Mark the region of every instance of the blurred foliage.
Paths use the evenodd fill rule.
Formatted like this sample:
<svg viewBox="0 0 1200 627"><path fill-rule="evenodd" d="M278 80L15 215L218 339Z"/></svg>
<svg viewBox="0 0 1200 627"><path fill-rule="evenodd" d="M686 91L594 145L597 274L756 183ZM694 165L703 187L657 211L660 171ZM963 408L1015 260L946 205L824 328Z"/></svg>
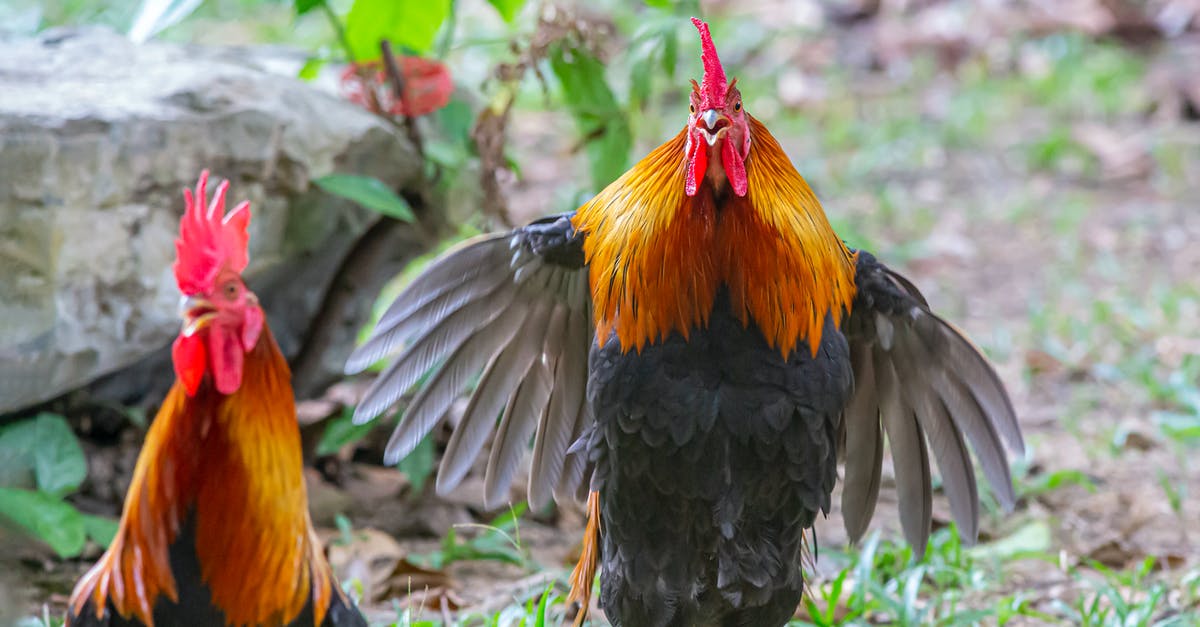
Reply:
<svg viewBox="0 0 1200 627"><path fill-rule="evenodd" d="M56 414L42 413L36 416L0 428L0 522L7 521L31 536L46 543L61 557L75 557L83 551L87 537L106 546L116 533L115 521L81 513L74 506L63 499L81 485L87 475L87 463L80 445L66 420Z"/></svg>
<svg viewBox="0 0 1200 627"><path fill-rule="evenodd" d="M416 562L433 569L441 569L454 562L466 560L485 560L502 562L524 567L528 560L527 550L522 545L520 536L519 519L526 512L526 503L517 503L506 512L498 516L488 524L462 524L451 527L443 538L440 549L427 554L409 556ZM479 533L459 534L463 530L472 530Z"/></svg>
<svg viewBox="0 0 1200 627"><path fill-rule="evenodd" d="M344 174L330 174L313 180L314 184L329 193L349 199L367 208L404 222L412 222L415 218L407 202L379 180L373 177Z"/></svg>

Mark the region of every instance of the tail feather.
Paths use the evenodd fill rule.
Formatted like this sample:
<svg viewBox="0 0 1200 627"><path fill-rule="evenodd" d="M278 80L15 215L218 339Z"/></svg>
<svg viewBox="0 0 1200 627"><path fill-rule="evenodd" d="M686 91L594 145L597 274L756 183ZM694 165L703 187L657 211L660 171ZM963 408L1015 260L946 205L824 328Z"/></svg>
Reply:
<svg viewBox="0 0 1200 627"><path fill-rule="evenodd" d="M571 588L567 598L567 603L578 602L579 609L574 622L574 627L580 627L586 618L590 608L595 576L599 559L601 527L599 495L598 491L591 491L588 496L587 504L588 518L582 545L581 555L571 574Z"/></svg>

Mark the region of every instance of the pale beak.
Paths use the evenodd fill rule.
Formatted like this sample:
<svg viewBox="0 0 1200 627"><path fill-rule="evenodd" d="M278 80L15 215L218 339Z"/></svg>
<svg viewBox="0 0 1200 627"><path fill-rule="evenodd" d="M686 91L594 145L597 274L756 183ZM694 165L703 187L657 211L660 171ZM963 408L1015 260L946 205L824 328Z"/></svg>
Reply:
<svg viewBox="0 0 1200 627"><path fill-rule="evenodd" d="M200 296L181 297L179 308L179 313L183 321L182 336L191 336L209 324L217 315L217 311L210 301Z"/></svg>
<svg viewBox="0 0 1200 627"><path fill-rule="evenodd" d="M696 126L704 135L705 139L709 146L713 146L717 140L723 137L728 131L732 124L731 120L716 109L709 109L702 112L699 119L706 128Z"/></svg>

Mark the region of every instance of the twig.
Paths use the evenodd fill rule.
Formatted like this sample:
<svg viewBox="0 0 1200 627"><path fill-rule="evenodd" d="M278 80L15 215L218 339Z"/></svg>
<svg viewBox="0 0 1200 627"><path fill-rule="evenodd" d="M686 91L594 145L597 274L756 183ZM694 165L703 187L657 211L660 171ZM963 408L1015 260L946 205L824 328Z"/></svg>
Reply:
<svg viewBox="0 0 1200 627"><path fill-rule="evenodd" d="M403 105L405 101L405 81L395 59L390 41L384 38L380 45L383 55L383 60L385 71L391 83L396 100ZM410 141L416 150L420 159L425 160L422 139L416 125L415 119L411 116L404 115L404 126Z"/></svg>
<svg viewBox="0 0 1200 627"><path fill-rule="evenodd" d="M347 61L353 63L355 60L355 55L348 39L343 25L326 0L319 0L318 3L330 22L335 32L337 38L347 55Z"/></svg>

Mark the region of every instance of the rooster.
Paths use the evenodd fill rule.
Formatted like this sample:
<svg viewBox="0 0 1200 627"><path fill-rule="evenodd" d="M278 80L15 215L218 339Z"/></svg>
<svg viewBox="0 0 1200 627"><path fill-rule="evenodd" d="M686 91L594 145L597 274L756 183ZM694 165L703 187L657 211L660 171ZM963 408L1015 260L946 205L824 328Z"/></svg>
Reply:
<svg viewBox="0 0 1200 627"><path fill-rule="evenodd" d="M225 214L226 181L218 187L211 204L206 207L207 172L202 173L194 193L185 189L186 210L181 222L174 273L180 292L183 327L171 350L176 379L148 433L136 464L117 534L105 554L78 582L68 604L67 626L117 625L362 626L367 622L337 586L308 514L300 439L288 366L265 322L263 310L240 276L248 261L249 202L243 202Z"/></svg>
<svg viewBox="0 0 1200 627"><path fill-rule="evenodd" d="M486 463L484 499L489 506L503 502L523 451L533 442L528 498L536 509L555 499L588 497L589 520L570 598L588 606L595 569L601 567L600 607L617 626L782 625L793 615L803 591L802 558L815 517L829 511L839 460L844 464L842 510L848 535L859 540L872 517L879 490L884 439L890 441L903 532L920 555L931 530L930 456L936 458L958 531L971 540L978 534L979 502L968 440L1001 505L1012 507L1014 495L1005 448L1024 449L1015 414L1003 384L982 354L957 330L934 314L916 286L866 252L849 249L831 228L816 197L766 127L747 112L735 81L728 81L706 24L693 18L701 40L702 82L692 81L687 126L576 211L471 241L444 254L406 288L346 365L354 373L404 348L366 392L355 414L360 423L380 414L421 381L387 447L389 462L408 454L446 414L455 398L483 370L439 466L437 486L442 493L459 484L496 428Z"/></svg>

